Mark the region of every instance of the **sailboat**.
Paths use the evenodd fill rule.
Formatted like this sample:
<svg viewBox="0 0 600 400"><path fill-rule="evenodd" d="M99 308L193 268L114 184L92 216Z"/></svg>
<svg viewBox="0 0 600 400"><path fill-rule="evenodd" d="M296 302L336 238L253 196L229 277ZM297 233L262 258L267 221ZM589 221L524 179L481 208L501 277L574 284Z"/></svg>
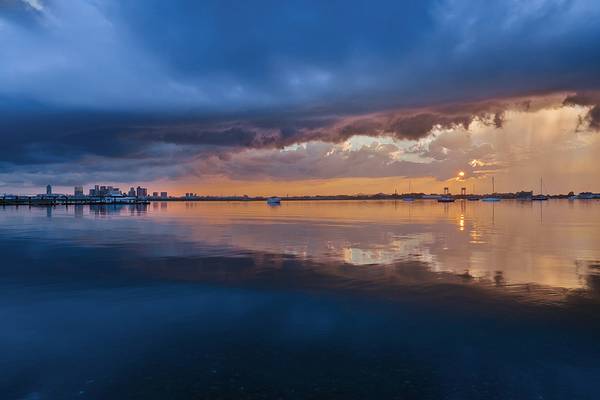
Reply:
<svg viewBox="0 0 600 400"><path fill-rule="evenodd" d="M405 197L403 197L403 201L405 201L409 202L414 201L414 197L411 196L412 192L411 191L411 182L409 179L409 188L408 193L409 195Z"/></svg>
<svg viewBox="0 0 600 400"><path fill-rule="evenodd" d="M543 181L541 177L540 180L540 194L538 195L533 195L531 198L532 201L544 201L548 200L548 196L544 195L543 194Z"/></svg>
<svg viewBox="0 0 600 400"><path fill-rule="evenodd" d="M468 196L467 195L467 200L470 201L479 201L480 199L480 197L476 195L475 194L475 187L473 184L472 190L472 194Z"/></svg>
<svg viewBox="0 0 600 400"><path fill-rule="evenodd" d="M493 176L492 178L492 194L491 196L487 196L481 199L481 201L488 202L498 202L502 200L500 198L495 196L495 181Z"/></svg>

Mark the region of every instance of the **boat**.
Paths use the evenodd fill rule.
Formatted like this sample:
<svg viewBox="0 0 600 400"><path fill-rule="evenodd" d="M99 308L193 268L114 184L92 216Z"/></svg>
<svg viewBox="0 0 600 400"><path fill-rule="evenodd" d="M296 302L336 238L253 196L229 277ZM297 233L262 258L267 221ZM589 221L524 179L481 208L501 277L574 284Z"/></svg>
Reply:
<svg viewBox="0 0 600 400"><path fill-rule="evenodd" d="M583 200L590 200L596 198L593 192L582 192L577 195L577 198Z"/></svg>
<svg viewBox="0 0 600 400"><path fill-rule="evenodd" d="M492 178L492 195L481 198L481 201L488 202L498 202L502 200L500 198L493 195L494 193L495 195L495 180L493 176Z"/></svg>
<svg viewBox="0 0 600 400"><path fill-rule="evenodd" d="M281 204L281 198L279 197L270 197L266 199L267 203L267 204L272 205L277 205Z"/></svg>
<svg viewBox="0 0 600 400"><path fill-rule="evenodd" d="M473 196L468 196L467 199L469 201L479 201L480 199L480 197L472 195Z"/></svg>
<svg viewBox="0 0 600 400"><path fill-rule="evenodd" d="M442 196L436 200L441 203L446 203L455 202L455 200L452 196L448 196L444 195L446 196Z"/></svg>
<svg viewBox="0 0 600 400"><path fill-rule="evenodd" d="M531 196L531 200L534 201L545 201L549 199L548 196L542 194L543 192L543 181L541 177L540 179L540 194Z"/></svg>
<svg viewBox="0 0 600 400"><path fill-rule="evenodd" d="M402 197L402 199L403 201L410 202L414 201L414 197L410 195ZM411 181L409 180L408 194L412 194L411 185Z"/></svg>

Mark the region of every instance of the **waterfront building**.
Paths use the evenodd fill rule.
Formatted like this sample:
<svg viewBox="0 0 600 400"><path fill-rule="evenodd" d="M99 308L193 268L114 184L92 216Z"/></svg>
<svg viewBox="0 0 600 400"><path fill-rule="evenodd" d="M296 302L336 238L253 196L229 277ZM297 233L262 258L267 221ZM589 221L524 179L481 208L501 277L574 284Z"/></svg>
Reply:
<svg viewBox="0 0 600 400"><path fill-rule="evenodd" d="M134 187L130 187L128 194L129 197L135 197L136 195L136 191Z"/></svg>
<svg viewBox="0 0 600 400"><path fill-rule="evenodd" d="M46 186L46 193L47 195L51 195L52 193L52 187L50 184Z"/></svg>
<svg viewBox="0 0 600 400"><path fill-rule="evenodd" d="M168 193L166 192L160 192L160 197L164 199L167 198L168 198Z"/></svg>
<svg viewBox="0 0 600 400"><path fill-rule="evenodd" d="M138 186L136 190L136 196L139 197L147 197L147 188L143 188L139 186Z"/></svg>
<svg viewBox="0 0 600 400"><path fill-rule="evenodd" d="M81 197L84 195L83 188L82 186L75 186L74 189L74 196Z"/></svg>
<svg viewBox="0 0 600 400"><path fill-rule="evenodd" d="M95 187L94 188L89 190L89 195L95 197L101 197L110 196L114 195L119 196L122 194L119 188L117 187L107 186L103 186L95 185Z"/></svg>
<svg viewBox="0 0 600 400"><path fill-rule="evenodd" d="M159 195L159 193L157 192L153 192L153 196L152 194L153 197L158 197Z"/></svg>

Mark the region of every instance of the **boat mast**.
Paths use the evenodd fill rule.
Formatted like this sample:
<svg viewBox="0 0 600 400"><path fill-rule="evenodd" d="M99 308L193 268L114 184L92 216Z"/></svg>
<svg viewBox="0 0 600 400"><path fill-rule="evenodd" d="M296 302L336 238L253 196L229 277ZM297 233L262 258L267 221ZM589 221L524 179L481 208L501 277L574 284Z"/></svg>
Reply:
<svg viewBox="0 0 600 400"><path fill-rule="evenodd" d="M493 191L492 189L492 194L495 194L495 181L493 176L492 178L492 185Z"/></svg>

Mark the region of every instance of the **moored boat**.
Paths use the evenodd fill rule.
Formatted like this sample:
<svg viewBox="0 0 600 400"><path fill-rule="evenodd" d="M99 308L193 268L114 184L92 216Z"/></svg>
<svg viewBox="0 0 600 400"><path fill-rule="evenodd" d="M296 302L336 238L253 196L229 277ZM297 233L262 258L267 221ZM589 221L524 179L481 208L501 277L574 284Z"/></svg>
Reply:
<svg viewBox="0 0 600 400"><path fill-rule="evenodd" d="M495 179L492 175L492 195L483 197L481 200L481 201L488 202L498 202L502 200L498 197L494 196L495 192L496 194L495 187Z"/></svg>
<svg viewBox="0 0 600 400"><path fill-rule="evenodd" d="M441 196L437 201L442 203L446 203L455 202L455 201L454 197L450 196Z"/></svg>
<svg viewBox="0 0 600 400"><path fill-rule="evenodd" d="M543 180L544 179L540 178L540 194L531 196L531 200L534 201L545 201L549 199L549 197L545 195L541 194L543 193Z"/></svg>
<svg viewBox="0 0 600 400"><path fill-rule="evenodd" d="M271 197L267 198L267 204L272 205L277 205L281 204L281 198L279 197Z"/></svg>
<svg viewBox="0 0 600 400"><path fill-rule="evenodd" d="M582 192L577 195L577 199L586 200L590 200L596 198L596 196L591 192Z"/></svg>

